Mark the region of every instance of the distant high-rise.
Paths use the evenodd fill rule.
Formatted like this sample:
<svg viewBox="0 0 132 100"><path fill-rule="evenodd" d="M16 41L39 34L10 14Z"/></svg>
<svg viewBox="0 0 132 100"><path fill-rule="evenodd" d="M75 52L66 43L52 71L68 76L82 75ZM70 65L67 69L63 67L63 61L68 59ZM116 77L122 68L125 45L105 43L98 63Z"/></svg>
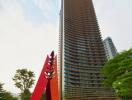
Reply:
<svg viewBox="0 0 132 100"><path fill-rule="evenodd" d="M60 79L60 84L61 88L60 89L62 94L61 95L61 100L89 100L91 98L106 97L110 97L112 96L112 92L103 87L102 82L103 78L100 73L101 70L106 61L105 51L104 48L99 29L94 9L93 5L92 0L62 0L62 5L60 13L60 31L59 54ZM102 100L104 99L99 99Z"/></svg>
<svg viewBox="0 0 132 100"><path fill-rule="evenodd" d="M117 52L117 50L111 38L109 37L108 37L103 41L106 54L108 60L111 59L116 56Z"/></svg>

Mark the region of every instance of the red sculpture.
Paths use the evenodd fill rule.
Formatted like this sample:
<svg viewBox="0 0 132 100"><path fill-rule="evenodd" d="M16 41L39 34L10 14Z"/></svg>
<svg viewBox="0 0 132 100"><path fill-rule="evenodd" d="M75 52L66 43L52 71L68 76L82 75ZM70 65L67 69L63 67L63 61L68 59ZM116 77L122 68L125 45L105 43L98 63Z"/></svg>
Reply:
<svg viewBox="0 0 132 100"><path fill-rule="evenodd" d="M44 92L46 92L46 100L59 100L59 95L58 86L58 82L57 67L57 56L54 56L54 51L52 51L50 55L51 56L47 56L46 60L41 73L36 86L30 100L40 100L42 95L43 95Z"/></svg>

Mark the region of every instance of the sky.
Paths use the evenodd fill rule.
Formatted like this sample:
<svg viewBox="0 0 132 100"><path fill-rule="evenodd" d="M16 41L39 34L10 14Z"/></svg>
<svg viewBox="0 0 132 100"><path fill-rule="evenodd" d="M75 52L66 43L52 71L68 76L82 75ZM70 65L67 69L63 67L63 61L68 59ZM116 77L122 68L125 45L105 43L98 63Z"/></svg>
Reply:
<svg viewBox="0 0 132 100"><path fill-rule="evenodd" d="M60 0L0 0L0 82L4 83L4 87L5 89L14 93L20 93L20 90L15 87L12 78L14 75L16 70L19 69L23 68L27 68L35 72L36 80L37 80L41 71L46 55L50 53L54 49L57 55L58 50L58 46L59 26L59 18L60 4ZM132 10L132 0L93 0L94 5L100 28L103 39L109 36L112 38L118 51L120 52L123 50L129 49L132 45ZM30 90L33 90L34 86L33 88Z"/></svg>

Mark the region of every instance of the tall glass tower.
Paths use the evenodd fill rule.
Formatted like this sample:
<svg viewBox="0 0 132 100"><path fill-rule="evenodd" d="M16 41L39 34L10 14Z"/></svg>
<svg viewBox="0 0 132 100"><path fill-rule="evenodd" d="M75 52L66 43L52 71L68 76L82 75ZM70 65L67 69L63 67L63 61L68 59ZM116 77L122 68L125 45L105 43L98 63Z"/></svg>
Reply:
<svg viewBox="0 0 132 100"><path fill-rule="evenodd" d="M103 42L106 54L107 59L109 60L113 58L117 55L117 50L111 38L109 37L107 37Z"/></svg>
<svg viewBox="0 0 132 100"><path fill-rule="evenodd" d="M106 97L110 97L112 96L112 92L111 91L107 91L107 89L102 86L102 80L105 79L101 76L100 71L106 61L106 58L103 43L101 37L100 32L95 13L93 5L92 0L62 0L62 4L60 14L60 31L59 54L60 80L60 84L61 88L60 89L62 94L61 95L61 100L94 100L94 98ZM104 99L99 99L102 100Z"/></svg>

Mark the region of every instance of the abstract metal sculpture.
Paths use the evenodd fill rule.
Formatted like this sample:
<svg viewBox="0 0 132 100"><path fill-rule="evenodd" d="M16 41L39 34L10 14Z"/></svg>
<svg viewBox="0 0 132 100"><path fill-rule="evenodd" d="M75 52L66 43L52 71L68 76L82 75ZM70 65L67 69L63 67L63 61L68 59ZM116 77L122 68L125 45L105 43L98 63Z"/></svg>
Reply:
<svg viewBox="0 0 132 100"><path fill-rule="evenodd" d="M54 51L52 51L50 55L51 56L47 56L46 60L41 73L36 86L30 100L40 100L42 95L43 95L44 92L46 92L46 100L59 100L59 95L58 86L58 82L57 67L57 56L54 56Z"/></svg>

